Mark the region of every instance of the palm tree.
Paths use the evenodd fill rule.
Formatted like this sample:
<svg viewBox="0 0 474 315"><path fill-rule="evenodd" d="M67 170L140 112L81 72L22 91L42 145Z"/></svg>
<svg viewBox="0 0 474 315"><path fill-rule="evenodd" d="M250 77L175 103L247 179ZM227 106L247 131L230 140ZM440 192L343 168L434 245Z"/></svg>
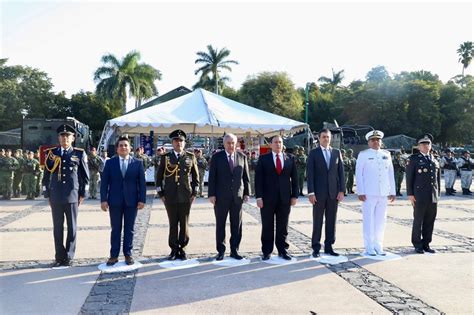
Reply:
<svg viewBox="0 0 474 315"><path fill-rule="evenodd" d="M139 64L140 57L140 53L136 51L131 51L120 61L112 54L105 54L101 59L103 65L96 70L94 74L94 81L98 82L96 88L96 93L106 99L120 101L123 105L123 112L125 112L126 101L127 97L127 92L136 98L135 107L139 106L143 100L157 94L157 89L153 81L162 79L160 71L145 63Z"/></svg>
<svg viewBox="0 0 474 315"><path fill-rule="evenodd" d="M344 78L344 70L341 70L337 72L334 72L334 69L332 69L332 78L322 76L317 80L330 87L330 91L333 92L342 81Z"/></svg>
<svg viewBox="0 0 474 315"><path fill-rule="evenodd" d="M472 60L474 53L474 51L473 42L468 41L461 44L460 46L457 50L458 56L459 54L459 59L458 61L463 64L462 72L462 76L464 76L464 71L469 65Z"/></svg>
<svg viewBox="0 0 474 315"><path fill-rule="evenodd" d="M196 53L199 57L195 60L195 64L199 63L203 64L200 68L195 71L196 75L201 72L201 76L200 81L206 81L206 77L210 74L214 75L212 78L215 85L215 93L219 94L219 80L220 69L224 69L230 71L232 71L230 64L238 64L238 62L234 60L224 60L230 55L230 51L224 47L219 51L211 46L213 45L207 45L207 52L200 51Z"/></svg>
<svg viewBox="0 0 474 315"><path fill-rule="evenodd" d="M193 90L197 88L201 88L210 91L215 91L215 86L216 86L214 78L212 78L208 75L200 77L198 82L197 82L192 86ZM218 84L218 88L221 92L223 90L226 84L231 79L225 76L221 76L219 79Z"/></svg>

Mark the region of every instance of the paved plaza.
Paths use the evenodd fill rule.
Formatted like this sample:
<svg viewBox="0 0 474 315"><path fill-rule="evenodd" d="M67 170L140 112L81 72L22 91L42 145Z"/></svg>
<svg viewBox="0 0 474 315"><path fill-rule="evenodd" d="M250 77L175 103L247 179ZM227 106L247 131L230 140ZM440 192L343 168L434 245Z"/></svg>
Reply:
<svg viewBox="0 0 474 315"><path fill-rule="evenodd" d="M101 273L97 267L108 258L110 229L108 214L101 211L98 200L87 200L80 207L78 221L78 239L74 267L54 271L49 267L54 256L51 211L45 199L0 201L0 314L150 313L155 314L385 314L393 313L414 314L473 314L473 229L474 197L461 196L457 180L458 197L447 197L443 195L439 204L432 245L437 254L415 254L410 241L413 210L404 196L389 205L385 239L385 250L401 256L401 259L378 261L360 256L363 249L361 204L354 195L350 195L339 205L335 250L347 256L349 261L333 265L320 263L309 258L312 226L312 211L306 197L301 197L291 213L288 239L291 253L297 258L296 262L280 265L271 265L260 260L260 215L254 199L243 207L243 236L240 252L250 258L250 264L235 266L216 265L212 261L215 254L215 220L213 210L207 199L197 199L191 210L190 221L190 241L187 252L200 263L189 269L167 269L159 265L170 250L167 244L168 225L166 212L161 201L153 198L153 189L149 187L147 206L139 212L136 225L133 256L144 265L136 271L121 273Z"/></svg>

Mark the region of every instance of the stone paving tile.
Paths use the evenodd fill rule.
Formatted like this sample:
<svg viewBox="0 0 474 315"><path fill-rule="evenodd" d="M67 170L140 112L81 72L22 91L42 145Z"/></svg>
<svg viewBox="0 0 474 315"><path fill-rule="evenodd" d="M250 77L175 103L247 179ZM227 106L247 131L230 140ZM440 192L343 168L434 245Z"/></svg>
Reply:
<svg viewBox="0 0 474 315"><path fill-rule="evenodd" d="M33 213L20 219L6 225L2 228L52 228L53 226L51 213L47 211L39 213ZM104 212L90 212L80 211L77 218L78 222L78 226L83 227L106 226L110 226L109 214Z"/></svg>
<svg viewBox="0 0 474 315"><path fill-rule="evenodd" d="M473 260L474 256L472 252L471 253L424 255L411 255L405 256L403 260L386 261L382 263L372 263L368 260L356 262L368 270L408 292L417 296L427 303L448 314L473 314L474 308L472 301L473 297L473 289L472 285L473 273Z"/></svg>
<svg viewBox="0 0 474 315"><path fill-rule="evenodd" d="M323 266L313 261L303 260L296 263L284 266L273 266L260 262L256 262L245 266L225 268L204 264L190 270L165 270L153 265L145 266L137 276L137 282L131 309L132 313L169 314L246 314L308 314L361 313L388 314L389 312ZM346 298L351 295L351 299Z"/></svg>
<svg viewBox="0 0 474 315"><path fill-rule="evenodd" d="M435 222L435 228L441 230L453 233L458 234L471 238L473 238L474 234L474 223L473 221L457 222L437 222L439 221Z"/></svg>
<svg viewBox="0 0 474 315"><path fill-rule="evenodd" d="M207 205L208 208L204 208L200 210L192 211L195 209L191 209L189 220L189 224L210 223L215 224L215 219L214 210ZM151 212L150 224L164 224L168 225L168 218L165 208L154 211ZM257 221L246 213L242 213L242 221L244 225L249 222L253 223L257 223Z"/></svg>
<svg viewBox="0 0 474 315"><path fill-rule="evenodd" d="M99 273L96 266L89 267L76 267L62 270L40 269L31 269L4 271L0 273L0 314L77 314L95 282Z"/></svg>

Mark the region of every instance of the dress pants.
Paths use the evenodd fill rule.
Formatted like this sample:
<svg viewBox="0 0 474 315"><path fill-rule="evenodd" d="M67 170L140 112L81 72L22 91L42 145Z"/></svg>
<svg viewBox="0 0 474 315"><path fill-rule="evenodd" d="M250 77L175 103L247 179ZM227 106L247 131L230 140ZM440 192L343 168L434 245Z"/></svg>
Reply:
<svg viewBox="0 0 474 315"><path fill-rule="evenodd" d="M53 226L53 231L55 247L55 259L58 261L62 261L67 259L72 260L74 257L76 245L77 218L78 212L78 203L51 203ZM64 217L66 217L67 227L67 233L66 244L64 247Z"/></svg>
<svg viewBox="0 0 474 315"><path fill-rule="evenodd" d="M412 243L415 248L420 248L427 247L432 240L432 235L434 227L434 223L436 218L437 212L437 203L416 201L414 208L414 217L412 231Z"/></svg>
<svg viewBox="0 0 474 315"><path fill-rule="evenodd" d="M111 227L111 244L110 257L117 257L119 256L121 240L122 224L123 221L123 244L122 248L124 256L131 256L131 252L133 247L134 226L137 214L137 207L127 207L124 205L121 207L110 207L109 212Z"/></svg>
<svg viewBox="0 0 474 315"><path fill-rule="evenodd" d="M238 202L234 202L232 199L225 202L221 200L217 201L214 207L214 211L216 219L216 249L218 253L225 253L226 248L225 244L226 224L228 213L230 216L230 224L231 232L230 243L231 251L238 251L240 244L242 236L242 201Z"/></svg>
<svg viewBox="0 0 474 315"><path fill-rule="evenodd" d="M173 250L179 250L180 248L184 249L187 245L189 241L189 233L188 226L191 202L179 203L165 201L165 206L167 211L169 222L169 247Z"/></svg>
<svg viewBox="0 0 474 315"><path fill-rule="evenodd" d="M337 213L338 202L337 199L332 199L327 196L323 198L318 198L316 203L313 207L313 220L312 243L312 247L314 251L319 252L321 248L320 242L321 238L323 221L323 215L325 218L325 242L324 240L325 249L329 250L335 242L335 234L336 228L335 228Z"/></svg>
<svg viewBox="0 0 474 315"><path fill-rule="evenodd" d="M280 200L275 203L270 203L263 200L264 207L261 208L262 234L261 233L262 251L263 255L267 255L273 253L273 245L274 242L279 254L286 254L289 246L286 240L288 233L288 225L290 212L291 208L290 204L283 204ZM276 221L276 233L275 230L275 219Z"/></svg>
<svg viewBox="0 0 474 315"><path fill-rule="evenodd" d="M383 248L383 240L386 221L387 209L387 196L373 196L367 195L366 199L363 203L363 231L364 245L366 253L373 252L374 250L381 252Z"/></svg>

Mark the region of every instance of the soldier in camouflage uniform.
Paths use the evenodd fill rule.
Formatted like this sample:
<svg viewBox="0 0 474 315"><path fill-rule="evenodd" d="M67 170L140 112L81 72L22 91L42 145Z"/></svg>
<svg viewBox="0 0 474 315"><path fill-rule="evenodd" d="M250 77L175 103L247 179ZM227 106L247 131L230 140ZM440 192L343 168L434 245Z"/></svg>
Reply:
<svg viewBox="0 0 474 315"><path fill-rule="evenodd" d="M353 150L348 148L347 152L348 168L347 174L346 189L348 194L354 194L353 188L354 184L354 178L356 166L356 160L353 156Z"/></svg>
<svg viewBox="0 0 474 315"><path fill-rule="evenodd" d="M17 160L11 156L11 150L7 149L5 153L5 157L0 161L0 184L2 187L1 191L3 192L3 200L10 200L12 196L13 191L12 187L14 174L14 171L18 169L19 165Z"/></svg>
<svg viewBox="0 0 474 315"><path fill-rule="evenodd" d="M139 147L141 148L137 148L136 151L135 155L137 158L142 160L143 165L145 173L146 173L146 171L150 165L150 163L148 155L145 154L144 151L143 147Z"/></svg>
<svg viewBox="0 0 474 315"><path fill-rule="evenodd" d="M249 159L249 173L251 189L251 195L254 196L255 194L255 171L257 166L258 160L258 159L256 156L256 152L253 151Z"/></svg>
<svg viewBox="0 0 474 315"><path fill-rule="evenodd" d="M20 197L21 192L26 190L22 189L23 185L22 184L22 169L24 161L22 149L18 149L15 151L14 158L17 160L18 164L18 168L14 171L14 175L12 188L13 192L13 197L17 198Z"/></svg>
<svg viewBox="0 0 474 315"><path fill-rule="evenodd" d="M297 172L298 176L299 194L300 196L304 196L303 191L304 181L306 173L306 167L307 157L304 152L304 148L299 146L295 146L296 152L295 160L296 164Z"/></svg>
<svg viewBox="0 0 474 315"><path fill-rule="evenodd" d="M403 196L401 193L401 186L404 177L406 164L404 160L402 159L401 152L396 152L395 156L393 157L392 162L394 170L395 179L396 195L399 196Z"/></svg>
<svg viewBox="0 0 474 315"><path fill-rule="evenodd" d="M348 175L349 165L350 163L346 155L346 150L344 149L340 149L344 168L344 182L345 180L344 187L345 187L344 196L347 196L347 189Z"/></svg>
<svg viewBox="0 0 474 315"><path fill-rule="evenodd" d="M21 184L21 194L26 194L26 188L24 183L22 179ZM23 150L23 161L26 161L28 156L29 150L25 150L24 152Z"/></svg>
<svg viewBox="0 0 474 315"><path fill-rule="evenodd" d="M151 161L151 165L154 166L154 177L156 180L157 176L158 169L159 167L161 162L161 158L164 153L164 149L162 147L158 147L156 150L155 154L153 157ZM156 193L155 198L159 198L159 195L157 194Z"/></svg>
<svg viewBox="0 0 474 315"><path fill-rule="evenodd" d="M90 154L88 158L89 176L89 199L97 199L97 194L99 177L99 173L101 169L103 169L102 163L102 159L97 155L97 152L95 147L91 147Z"/></svg>
<svg viewBox="0 0 474 315"><path fill-rule="evenodd" d="M199 195L200 197L204 197L203 193L204 181L204 177L208 164L206 158L202 156L202 150L196 148L195 153L196 159L198 167L199 177L200 178L199 185Z"/></svg>
<svg viewBox="0 0 474 315"><path fill-rule="evenodd" d="M25 185L26 200L34 200L36 193L36 187L37 175L39 174L40 166L38 161L34 158L34 154L32 151L28 151L27 159L23 162L22 166L22 170L23 176L22 181Z"/></svg>
<svg viewBox="0 0 474 315"><path fill-rule="evenodd" d="M39 167L38 174L36 180L35 197L39 197L41 192L43 176L44 172L43 166L41 166L40 161L40 152L38 149L34 154L34 158L37 162L38 160Z"/></svg>

